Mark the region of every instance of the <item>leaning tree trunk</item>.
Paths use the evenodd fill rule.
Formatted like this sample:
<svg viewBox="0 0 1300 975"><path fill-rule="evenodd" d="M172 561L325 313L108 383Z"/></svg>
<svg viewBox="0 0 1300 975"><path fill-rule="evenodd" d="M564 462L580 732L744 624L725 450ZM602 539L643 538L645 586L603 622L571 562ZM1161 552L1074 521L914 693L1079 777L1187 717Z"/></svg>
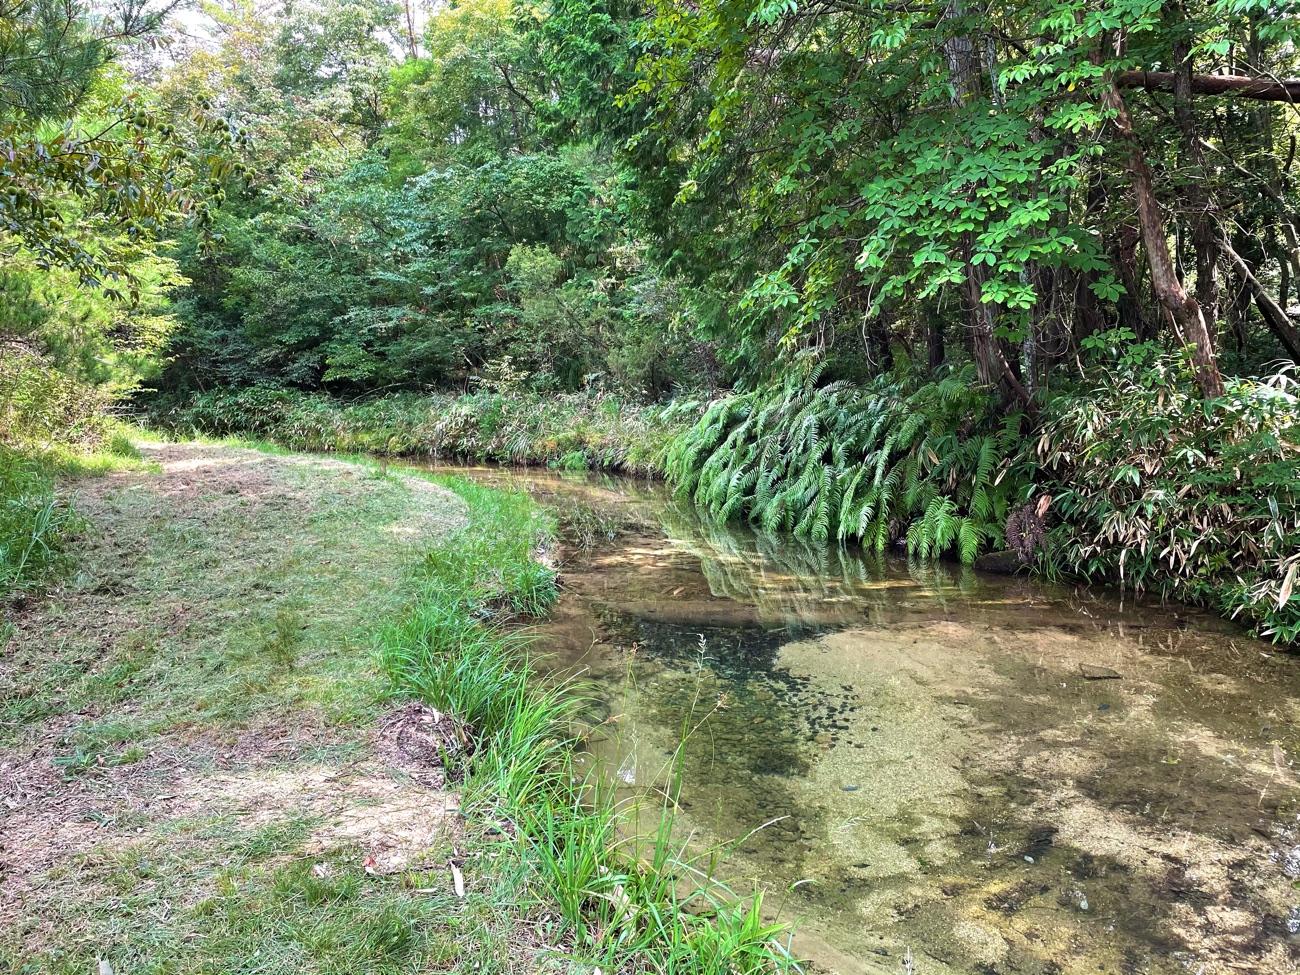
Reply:
<svg viewBox="0 0 1300 975"><path fill-rule="evenodd" d="M1252 295L1266 324L1286 349L1294 360L1300 361L1300 330L1291 320L1284 309L1279 305L1253 272L1246 260L1237 253L1227 241L1223 240L1219 244L1228 260L1241 278L1245 286Z"/></svg>
<svg viewBox="0 0 1300 975"><path fill-rule="evenodd" d="M1185 341L1191 345L1196 381L1203 397L1210 398L1222 395L1224 390L1211 335L1201 307L1196 298L1186 292L1176 274L1154 189L1151 173L1119 89L1112 85L1104 93L1105 104L1116 114L1112 121L1119 139L1128 149L1127 168L1137 204L1139 227L1155 294L1181 331Z"/></svg>
<svg viewBox="0 0 1300 975"><path fill-rule="evenodd" d="M1290 103L1300 102L1300 80L1292 79L1278 80L1226 75L1192 75L1190 79L1191 93L1198 95L1223 95L1241 98ZM1118 88L1142 89L1150 91L1172 91L1177 83L1175 72L1133 70L1120 73L1116 79Z"/></svg>

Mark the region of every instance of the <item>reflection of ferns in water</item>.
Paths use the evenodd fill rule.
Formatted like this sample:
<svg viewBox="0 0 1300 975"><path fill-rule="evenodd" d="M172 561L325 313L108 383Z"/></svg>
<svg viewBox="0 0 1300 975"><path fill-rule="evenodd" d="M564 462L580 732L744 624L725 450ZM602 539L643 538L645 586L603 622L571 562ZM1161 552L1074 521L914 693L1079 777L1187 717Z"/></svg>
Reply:
<svg viewBox="0 0 1300 975"><path fill-rule="evenodd" d="M898 592L879 583L906 577L918 588L941 599L948 592L967 592L978 582L974 574L964 566L887 559L877 551L816 541L806 537L774 535L714 519L687 505L665 506L662 512L663 531L674 543L698 558L712 594L758 607L765 616L787 622L825 619L827 603L844 602L853 616L865 614L887 618L897 609Z"/></svg>
<svg viewBox="0 0 1300 975"><path fill-rule="evenodd" d="M666 466L680 493L723 519L743 514L764 531L786 531L818 541L859 539L878 553L905 536L910 554L925 560L953 550L968 564L985 544L1001 545L1007 508L1026 494L1029 469L1020 451L1021 414L996 421L990 394L973 387L967 370L915 388L879 380L861 388L840 381L818 388L819 369L804 380L730 397L714 403L697 425L674 441Z"/></svg>

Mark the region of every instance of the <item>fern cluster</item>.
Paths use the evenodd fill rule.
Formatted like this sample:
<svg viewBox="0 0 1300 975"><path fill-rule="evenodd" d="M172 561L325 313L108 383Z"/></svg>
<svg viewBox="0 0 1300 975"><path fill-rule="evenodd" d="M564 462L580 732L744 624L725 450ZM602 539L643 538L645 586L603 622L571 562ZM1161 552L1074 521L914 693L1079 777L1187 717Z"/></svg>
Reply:
<svg viewBox="0 0 1300 975"><path fill-rule="evenodd" d="M904 538L910 555L929 559L952 551L969 564L985 546L1001 546L1008 508L1028 496L1032 466L1022 453L1022 417L1019 413L998 420L991 395L972 384L970 371L959 371L920 386L882 379L861 387L840 381L818 386L820 370L810 376L716 401L694 427L675 440L667 456L667 470L679 492L721 518L744 516L763 530L791 532L818 540L859 540L877 552Z"/></svg>

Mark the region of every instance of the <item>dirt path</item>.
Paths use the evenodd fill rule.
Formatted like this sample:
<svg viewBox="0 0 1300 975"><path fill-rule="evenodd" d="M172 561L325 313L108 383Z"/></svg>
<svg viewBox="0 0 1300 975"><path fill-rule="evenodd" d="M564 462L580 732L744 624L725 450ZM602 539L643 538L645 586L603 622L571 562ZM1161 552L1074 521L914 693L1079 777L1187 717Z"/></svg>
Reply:
<svg viewBox="0 0 1300 975"><path fill-rule="evenodd" d="M320 918L285 940L312 900L372 878L394 877L444 865L455 838L456 795L443 790L437 758L418 748L420 708L386 713L377 703L384 690L367 640L378 620L400 608L410 567L419 550L453 542L466 520L464 501L438 485L326 459L272 456L249 450L198 444L146 444L142 449L155 468L80 482L71 495L90 526L80 543L78 571L59 590L10 614L0 638L0 970L88 970L84 959L112 957L116 970L222 970L216 932L225 931L255 954L261 937L287 970L307 970L321 935ZM248 910L281 911L272 932L230 907L230 897L254 889L268 892ZM357 900L366 931L374 930L373 902ZM397 906L403 924L424 908Z"/></svg>

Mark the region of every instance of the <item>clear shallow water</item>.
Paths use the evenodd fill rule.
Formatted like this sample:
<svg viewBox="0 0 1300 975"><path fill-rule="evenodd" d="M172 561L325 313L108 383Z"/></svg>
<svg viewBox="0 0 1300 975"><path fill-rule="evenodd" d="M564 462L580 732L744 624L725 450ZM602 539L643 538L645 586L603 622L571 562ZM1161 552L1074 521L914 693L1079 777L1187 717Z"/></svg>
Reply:
<svg viewBox="0 0 1300 975"><path fill-rule="evenodd" d="M581 669L599 688L610 719L592 732L592 757L626 795L651 795L674 786L673 759L682 741L679 828L701 845L735 841L719 871L739 889L756 882L785 919L801 918L794 947L818 969L845 972L901 972L908 951L915 973L1284 973L1300 969L1300 779L1292 758L1300 748L1300 661L1199 610L1140 604L1015 578L988 577L949 564L925 569L704 522L656 486L554 475L480 471L476 476L520 483L565 512L570 535L596 544L566 553L560 605L541 633L563 670Z"/></svg>

